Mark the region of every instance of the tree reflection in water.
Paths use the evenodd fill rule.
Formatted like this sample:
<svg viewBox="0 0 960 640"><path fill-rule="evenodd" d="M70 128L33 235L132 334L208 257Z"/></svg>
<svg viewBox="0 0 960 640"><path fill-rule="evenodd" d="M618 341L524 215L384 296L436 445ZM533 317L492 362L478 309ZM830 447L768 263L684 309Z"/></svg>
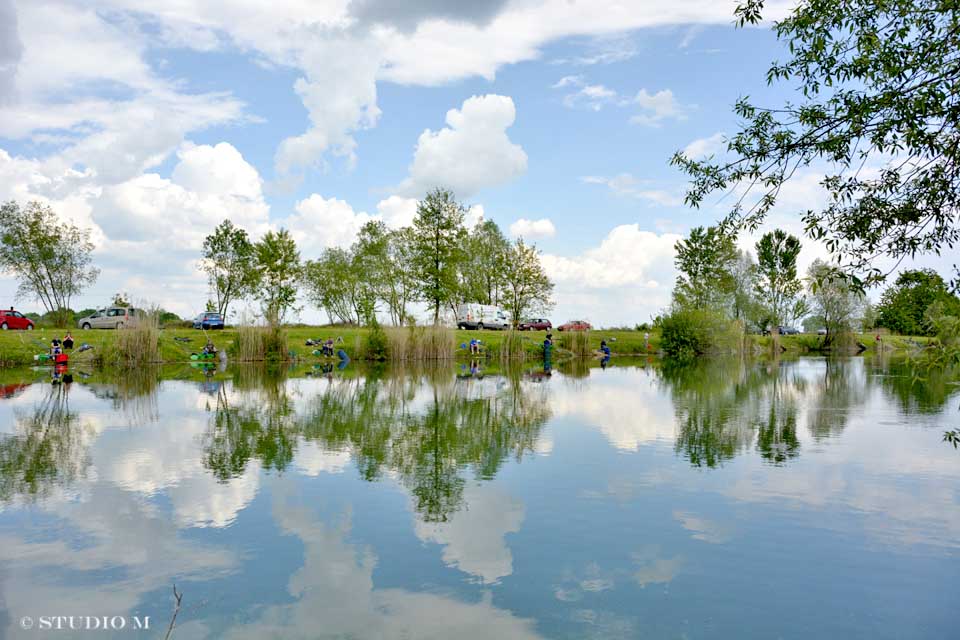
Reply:
<svg viewBox="0 0 960 640"><path fill-rule="evenodd" d="M33 501L45 498L57 487L65 487L84 476L89 465L87 450L87 434L78 415L69 409L70 384L56 384L45 390L45 396L27 411L15 410L13 433L0 435L0 501L7 502L22 499Z"/></svg>
<svg viewBox="0 0 960 640"><path fill-rule="evenodd" d="M696 466L716 467L754 446L763 459L773 464L784 464L800 455L798 431L804 423L814 439L830 437L843 431L852 408L864 402L868 384L859 362L852 360L813 361L822 366L802 371L800 361L753 362L740 359L702 359L684 364L666 363L659 371L661 382L670 391L675 407L677 426L676 450Z"/></svg>
<svg viewBox="0 0 960 640"><path fill-rule="evenodd" d="M395 474L413 495L417 510L426 521L442 522L461 507L467 474L480 479L492 479L508 456L518 459L534 450L541 429L550 416L547 392L541 385L521 380L518 371L505 375L457 378L447 369L372 368L366 377L338 377L325 382L326 387L294 408L290 385L281 374L264 372L260 381L250 389L222 387L204 442L204 462L221 482L242 474L251 456L259 459L264 467L281 472L291 463L299 441L315 442L326 451L349 451L362 477L371 482L388 473Z"/></svg>

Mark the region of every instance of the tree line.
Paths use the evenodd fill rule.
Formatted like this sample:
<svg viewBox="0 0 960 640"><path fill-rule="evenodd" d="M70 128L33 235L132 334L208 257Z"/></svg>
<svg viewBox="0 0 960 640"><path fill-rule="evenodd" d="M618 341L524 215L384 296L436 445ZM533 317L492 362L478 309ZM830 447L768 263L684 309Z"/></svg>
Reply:
<svg viewBox="0 0 960 640"><path fill-rule="evenodd" d="M712 346L734 320L747 332L756 333L771 331L800 322L807 331L823 330L826 344L851 331L882 328L905 335L934 335L938 333L936 318L943 316L960 316L960 300L940 275L929 269L903 271L883 293L877 306L871 305L859 284L836 266L818 259L812 263L802 278L798 271L798 260L802 246L799 238L779 229L766 233L755 245L756 254L736 248L735 237L719 227L695 227L687 237L676 243L675 265L678 272L670 308L657 321L666 328L665 346L668 350L700 352Z"/></svg>
<svg viewBox="0 0 960 640"><path fill-rule="evenodd" d="M466 302L502 306L517 323L527 315L551 307L553 285L543 268L537 249L520 238L511 243L492 220L482 220L469 230L465 223L466 209L449 190L435 189L419 202L412 226L392 230L379 220L364 223L351 247L326 248L316 260L302 260L295 241L287 230L270 231L254 243L242 229L225 220L205 239L200 267L207 274L211 295L207 308L227 316L231 304L244 298L258 301L267 322L280 323L291 311L299 311L298 294L301 290L311 304L326 313L331 323L375 324L379 313L386 313L393 325L412 323L412 305L424 302L436 324L444 311Z"/></svg>

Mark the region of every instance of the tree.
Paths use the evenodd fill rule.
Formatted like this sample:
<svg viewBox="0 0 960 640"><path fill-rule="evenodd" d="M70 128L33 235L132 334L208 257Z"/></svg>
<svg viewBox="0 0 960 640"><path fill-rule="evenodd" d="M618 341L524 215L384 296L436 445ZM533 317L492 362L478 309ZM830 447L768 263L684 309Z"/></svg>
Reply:
<svg viewBox="0 0 960 640"><path fill-rule="evenodd" d="M129 294L125 292L118 292L112 297L111 305L117 307L131 307L133 306L129 299Z"/></svg>
<svg viewBox="0 0 960 640"><path fill-rule="evenodd" d="M90 231L59 219L50 206L34 201L22 208L13 200L0 206L0 269L16 277L19 283L17 296L39 300L48 311L56 314L58 326L65 326L70 319L67 315L72 297L79 294L98 279L99 270L91 265L94 246L90 240Z"/></svg>
<svg viewBox="0 0 960 640"><path fill-rule="evenodd" d="M462 301L490 305L500 304L501 297L507 286L505 279L508 258L514 249L493 220L481 220L468 235L465 264L462 270L462 289L460 297Z"/></svg>
<svg viewBox="0 0 960 640"><path fill-rule="evenodd" d="M438 188L432 191L419 203L414 222L414 246L412 266L418 280L420 292L432 311L435 324L439 322L440 308L456 300L459 287L458 272L463 260L466 231L463 225L465 210L450 191Z"/></svg>
<svg viewBox="0 0 960 640"><path fill-rule="evenodd" d="M387 252L386 263L389 271L389 275L384 284L384 298L393 323L397 325L403 325L409 318L408 305L417 300L417 282L416 277L411 268L414 261L414 230L409 227L390 231L387 240Z"/></svg>
<svg viewBox="0 0 960 640"><path fill-rule="evenodd" d="M807 236L824 241L833 254L844 256L842 266L857 287L885 277L872 259L884 254L895 260L954 247L960 236L956 213L960 207L960 90L960 33L955 0L801 0L787 18L775 24L776 35L788 45L789 56L785 63L772 63L767 75L768 84L779 80L800 88L801 100L773 108L760 108L743 97L734 109L745 124L728 142L722 161L692 159L677 152L671 161L692 177L686 203L698 207L711 192L733 189L741 195L723 222L726 229L756 228L776 204L781 188L801 169L813 165L827 168L823 184L830 197L824 208L803 213ZM735 9L740 25L760 23L764 0L746 0Z"/></svg>
<svg viewBox="0 0 960 640"><path fill-rule="evenodd" d="M514 327L529 312L552 307L551 296L554 286L546 274L540 261L539 254L535 246L527 246L520 237L513 245L507 259L504 274L504 298L506 310L510 312Z"/></svg>
<svg viewBox="0 0 960 640"><path fill-rule="evenodd" d="M752 255L747 251L738 251L737 260L732 264L731 273L733 285L732 298L732 318L756 327L760 322L762 313L761 304L754 294L756 289L757 279L757 266Z"/></svg>
<svg viewBox="0 0 960 640"><path fill-rule="evenodd" d="M256 295L261 303L265 317L270 324L277 324L282 322L287 312L295 309L297 293L297 283L301 275L300 256L294 240L288 230L281 228L278 232L270 231L258 242L254 245L255 267L258 277L255 287Z"/></svg>
<svg viewBox="0 0 960 640"><path fill-rule="evenodd" d="M862 312L865 300L864 295L836 268L818 259L809 267L807 280L810 289L811 313L820 321L827 332L825 342L830 343L839 335L852 330L854 322Z"/></svg>
<svg viewBox="0 0 960 640"><path fill-rule="evenodd" d="M216 311L226 319L230 303L243 298L252 293L252 287L256 281L254 247L244 229L235 226L229 219L225 219L204 241L202 257L199 267L207 275L209 284L214 297L214 308L210 311Z"/></svg>
<svg viewBox="0 0 960 640"><path fill-rule="evenodd" d="M877 325L903 335L933 335L925 320L928 309L936 302L942 302L947 315L960 316L960 299L950 292L944 279L937 273L930 269L904 271L900 273L894 284L885 290L877 307Z"/></svg>
<svg viewBox="0 0 960 640"><path fill-rule="evenodd" d="M377 301L387 298L387 282L392 278L391 267L388 261L388 244L389 233L385 224L381 221L368 221L359 231L356 242L351 247L351 267L355 292L353 296L355 309L358 320L365 324L376 324Z"/></svg>
<svg viewBox="0 0 960 640"><path fill-rule="evenodd" d="M792 322L796 317L794 313L804 288L797 275L797 260L801 247L799 239L779 229L764 235L756 245L758 260L756 291L759 299L763 301L769 311L771 324L778 325Z"/></svg>
<svg viewBox="0 0 960 640"><path fill-rule="evenodd" d="M330 321L351 324L358 323L356 299L356 276L351 253L345 249L335 247L326 249L317 261L308 261L304 266L302 280L309 299L316 306L326 312Z"/></svg>
<svg viewBox="0 0 960 640"><path fill-rule="evenodd" d="M717 227L697 227L692 229L687 239L678 241L675 246L676 251L675 264L679 272L674 291L675 300L679 305L700 309L723 307L727 308L735 285L732 271L738 258L737 251L732 238L723 234Z"/></svg>

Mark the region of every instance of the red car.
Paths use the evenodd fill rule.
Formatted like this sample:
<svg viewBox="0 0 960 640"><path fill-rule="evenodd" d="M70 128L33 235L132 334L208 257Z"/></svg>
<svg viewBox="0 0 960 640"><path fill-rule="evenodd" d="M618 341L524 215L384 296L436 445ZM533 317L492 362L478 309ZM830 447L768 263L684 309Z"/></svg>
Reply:
<svg viewBox="0 0 960 640"><path fill-rule="evenodd" d="M592 329L592 326L588 322L580 320L574 320L559 326L558 329L560 331L586 331Z"/></svg>
<svg viewBox="0 0 960 640"><path fill-rule="evenodd" d="M0 329L5 330L34 330L34 325L33 321L11 307L9 310L0 310Z"/></svg>
<svg viewBox="0 0 960 640"><path fill-rule="evenodd" d="M542 330L548 330L552 328L552 324L549 319L538 318L536 319L529 319L519 324L517 328L521 331L533 330L537 331Z"/></svg>

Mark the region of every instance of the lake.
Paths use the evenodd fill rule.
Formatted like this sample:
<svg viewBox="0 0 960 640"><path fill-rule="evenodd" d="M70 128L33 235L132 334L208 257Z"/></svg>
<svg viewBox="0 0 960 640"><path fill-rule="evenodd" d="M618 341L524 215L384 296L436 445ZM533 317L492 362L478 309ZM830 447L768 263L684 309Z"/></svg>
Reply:
<svg viewBox="0 0 960 640"><path fill-rule="evenodd" d="M183 597L172 638L507 638L957 638L956 605L960 592L960 453L941 438L960 423L960 388L934 376L917 382L911 366L898 360L810 359L771 363L712 360L681 366L649 360L568 363L548 372L535 365L507 369L491 366L296 368L278 373L247 367L218 372L190 368L115 374L73 371L71 383L52 384L48 371L4 372L0 419L0 637L163 637L174 611L173 584Z"/></svg>

